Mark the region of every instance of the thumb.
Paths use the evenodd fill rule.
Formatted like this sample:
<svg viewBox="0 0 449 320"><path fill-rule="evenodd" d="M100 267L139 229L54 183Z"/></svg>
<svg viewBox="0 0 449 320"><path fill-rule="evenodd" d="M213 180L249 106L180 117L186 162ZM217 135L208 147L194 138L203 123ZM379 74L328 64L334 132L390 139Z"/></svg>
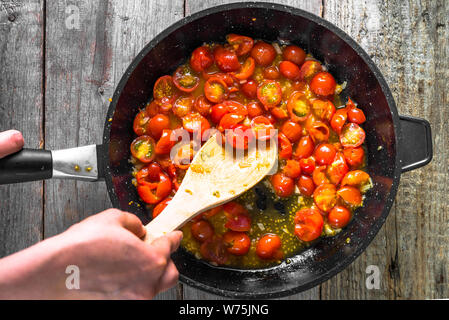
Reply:
<svg viewBox="0 0 449 320"><path fill-rule="evenodd" d="M0 132L0 158L2 158L10 154L14 153L18 151L22 148L24 144L24 140L22 135L19 131L15 130L9 130L4 132Z"/></svg>

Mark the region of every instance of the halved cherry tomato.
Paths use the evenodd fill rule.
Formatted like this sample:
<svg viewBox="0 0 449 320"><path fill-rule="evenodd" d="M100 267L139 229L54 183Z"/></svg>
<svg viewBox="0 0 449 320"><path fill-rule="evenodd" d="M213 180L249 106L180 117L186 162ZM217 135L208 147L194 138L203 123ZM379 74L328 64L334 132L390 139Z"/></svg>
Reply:
<svg viewBox="0 0 449 320"><path fill-rule="evenodd" d="M312 102L312 109L315 115L322 120L324 120L328 122L330 122L336 111L335 107L332 102L328 100L323 100L317 99Z"/></svg>
<svg viewBox="0 0 449 320"><path fill-rule="evenodd" d="M209 218L214 216L219 213L223 210L223 206L220 205L220 206L215 207L204 212L203 215L204 217Z"/></svg>
<svg viewBox="0 0 449 320"><path fill-rule="evenodd" d="M257 41L259 42L256 42L251 50L251 57L255 58L256 63L263 66L267 66L271 64L275 58L276 56L276 52L274 48L271 44L266 43L262 41Z"/></svg>
<svg viewBox="0 0 449 320"><path fill-rule="evenodd" d="M260 102L268 109L278 106L282 99L282 91L280 85L277 81L271 80L265 80L259 84L257 91L257 96Z"/></svg>
<svg viewBox="0 0 449 320"><path fill-rule="evenodd" d="M219 104L217 104L212 107L210 116L212 121L216 124L218 124L224 115L228 113L228 109L226 105L221 103Z"/></svg>
<svg viewBox="0 0 449 320"><path fill-rule="evenodd" d="M298 180L297 185L302 195L310 197L311 196L312 196L315 189L315 185L312 178L308 176L302 174Z"/></svg>
<svg viewBox="0 0 449 320"><path fill-rule="evenodd" d="M226 47L220 45L214 48L214 58L215 62L219 69L225 72L229 72L236 71L240 69L240 65L236 52L231 48L226 46Z"/></svg>
<svg viewBox="0 0 449 320"><path fill-rule="evenodd" d="M290 159L292 156L292 145L291 143L286 136L282 133L278 133L278 139L279 153L279 157L282 159Z"/></svg>
<svg viewBox="0 0 449 320"><path fill-rule="evenodd" d="M257 97L257 87L258 85L256 81L252 79L248 80L248 81L241 85L241 90L244 95L248 98L253 99Z"/></svg>
<svg viewBox="0 0 449 320"><path fill-rule="evenodd" d="M275 66L268 66L270 67L266 67L263 72L263 76L265 79L274 80L278 79L280 77L280 73L277 67Z"/></svg>
<svg viewBox="0 0 449 320"><path fill-rule="evenodd" d="M145 135L144 135L137 137L131 144L130 150L131 150L132 155L140 161L144 163L149 163L154 159L155 155L155 142L152 137Z"/></svg>
<svg viewBox="0 0 449 320"><path fill-rule="evenodd" d="M196 111L202 115L204 116L208 116L210 114L213 104L207 100L207 98L203 95L201 95L196 98L194 106L195 111Z"/></svg>
<svg viewBox="0 0 449 320"><path fill-rule="evenodd" d="M234 34L227 34L226 38L229 44L233 46L234 50L238 56L241 56L246 54L250 52L254 44L254 42L252 38L246 36Z"/></svg>
<svg viewBox="0 0 449 320"><path fill-rule="evenodd" d="M212 226L208 221L204 220L200 220L200 221L194 223L191 227L191 232L193 237L198 241L202 243L203 242L210 239L214 236L214 230Z"/></svg>
<svg viewBox="0 0 449 320"><path fill-rule="evenodd" d="M299 177L301 173L301 168L299 162L295 160L287 160L286 164L283 169L282 172L288 177L295 179Z"/></svg>
<svg viewBox="0 0 449 320"><path fill-rule="evenodd" d="M264 110L260 102L254 101L249 103L246 106L247 111L250 118L254 118L263 114L264 112Z"/></svg>
<svg viewBox="0 0 449 320"><path fill-rule="evenodd" d="M234 127L245 119L245 116L237 114L231 113L226 113L221 119L218 128L221 132L225 131L225 130L234 128Z"/></svg>
<svg viewBox="0 0 449 320"><path fill-rule="evenodd" d="M334 158L331 164L328 165L326 172L330 182L336 185L342 180L345 175L349 170L344 157L342 153L338 152Z"/></svg>
<svg viewBox="0 0 449 320"><path fill-rule="evenodd" d="M226 98L228 93L228 87L224 80L216 76L214 76L209 78L206 82L204 86L204 93L207 99L212 102L215 103L219 103L223 102Z"/></svg>
<svg viewBox="0 0 449 320"><path fill-rule="evenodd" d="M291 119L295 122L298 122L306 120L309 114L310 114L311 108L308 100L302 92L297 91L292 94L289 99L287 104L287 108Z"/></svg>
<svg viewBox="0 0 449 320"><path fill-rule="evenodd" d="M330 183L330 182L325 173L327 167L325 166L319 166L315 168L312 174L313 181L316 186Z"/></svg>
<svg viewBox="0 0 449 320"><path fill-rule="evenodd" d="M216 235L209 239L203 242L200 248L200 252L203 258L211 262L221 265L225 264L228 260L228 253L226 245L221 237Z"/></svg>
<svg viewBox="0 0 449 320"><path fill-rule="evenodd" d="M344 177L341 182L341 186L346 186L344 185L352 186L360 188L363 188L371 184L371 179L368 173L365 172L361 170L355 170L353 171L349 171Z"/></svg>
<svg viewBox="0 0 449 320"><path fill-rule="evenodd" d="M363 148L361 147L357 147L355 148L345 148L343 151L344 156L347 163L352 167L358 167L362 165L364 159L364 155L365 153Z"/></svg>
<svg viewBox="0 0 449 320"><path fill-rule="evenodd" d="M164 173L160 172L157 180L147 180L143 182L138 184L137 189L139 195L144 202L151 204L156 204L169 195L172 189L172 184L170 178Z"/></svg>
<svg viewBox="0 0 449 320"><path fill-rule="evenodd" d="M311 138L310 136L303 136L299 141L299 142L295 150L294 156L299 159L302 159L310 157L313 153L314 152L315 144Z"/></svg>
<svg viewBox="0 0 449 320"><path fill-rule="evenodd" d="M194 154L193 144L191 141L190 143L186 143L179 146L175 146L176 150L176 152L173 159L173 163L179 168L183 170L187 170L193 158Z"/></svg>
<svg viewBox="0 0 449 320"><path fill-rule="evenodd" d="M273 124L271 123L269 119L264 116L258 116L254 118L253 118L251 122L251 127L253 131L256 138L257 139L261 141L266 141L270 139L274 136L276 132L275 132Z"/></svg>
<svg viewBox="0 0 449 320"><path fill-rule="evenodd" d="M240 204L234 201L232 201L225 204L224 203L223 209L226 213L232 216L236 216L242 214L246 214L247 212L247 210Z"/></svg>
<svg viewBox="0 0 449 320"><path fill-rule="evenodd" d="M282 125L281 130L281 132L284 133L287 138L293 143L294 143L300 139L302 134L302 130L301 125L295 122L291 121L287 121Z"/></svg>
<svg viewBox="0 0 449 320"><path fill-rule="evenodd" d="M173 82L173 78L168 75L166 75L159 78L158 79L155 83L153 90L153 95L154 99L159 100L166 99L171 103L174 101L179 93L178 90Z"/></svg>
<svg viewBox="0 0 449 320"><path fill-rule="evenodd" d="M158 101L154 100L153 100L149 103L148 103L145 109L146 112L148 116L152 117L159 113L160 106Z"/></svg>
<svg viewBox="0 0 449 320"><path fill-rule="evenodd" d="M226 140L233 148L237 149L244 150L248 149L248 145L253 141L254 137L253 131L248 126L241 124L237 124L234 128L227 130L226 129L225 136Z"/></svg>
<svg viewBox="0 0 449 320"><path fill-rule="evenodd" d="M293 194L294 188L294 180L291 178L281 173L275 173L271 178L271 182L273 186L275 193L280 197L288 197Z"/></svg>
<svg viewBox="0 0 449 320"><path fill-rule="evenodd" d="M255 66L255 62L253 58L252 57L248 57L243 64L238 72L234 75L237 79L242 80L249 79L247 78L251 77L254 72Z"/></svg>
<svg viewBox="0 0 449 320"><path fill-rule="evenodd" d="M151 118L151 119L148 124L149 131L152 137L156 138L154 139L159 139L164 129L170 129L170 121L169 117L163 114L158 114Z"/></svg>
<svg viewBox="0 0 449 320"><path fill-rule="evenodd" d="M366 121L366 117L364 113L361 109L357 108L350 108L348 111L348 117L349 121L353 123L360 124L364 123Z"/></svg>
<svg viewBox="0 0 449 320"><path fill-rule="evenodd" d="M275 234L266 234L259 239L256 248L256 252L258 256L262 259L281 259L283 256L282 249L281 251L282 242L279 236Z"/></svg>
<svg viewBox="0 0 449 320"><path fill-rule="evenodd" d="M301 48L295 45L289 45L284 49L283 53L283 57L284 59L292 62L299 66L302 65L306 57L306 55L305 51Z"/></svg>
<svg viewBox="0 0 449 320"><path fill-rule="evenodd" d="M313 78L310 84L310 87L313 92L317 95L322 96L329 96L335 94L336 82L333 76L328 72L318 72Z"/></svg>
<svg viewBox="0 0 449 320"><path fill-rule="evenodd" d="M151 163L146 165L139 170L136 174L136 179L138 184L144 184L150 181L159 179L159 175L162 171L161 167L158 163L154 162Z"/></svg>
<svg viewBox="0 0 449 320"><path fill-rule="evenodd" d="M330 122L332 129L339 134L340 134L343 127L347 119L347 108L337 109L333 116Z"/></svg>
<svg viewBox="0 0 449 320"><path fill-rule="evenodd" d="M223 240L225 243L227 247L227 251L232 254L235 255L239 256L244 255L249 251L251 243L251 241L249 237L246 233L242 232L231 231L227 231L223 236Z"/></svg>
<svg viewBox="0 0 449 320"><path fill-rule="evenodd" d="M182 118L183 124L184 129L192 133L194 132L198 132L202 135L206 130L210 128L210 124L209 124L208 120L198 113L190 113Z"/></svg>
<svg viewBox="0 0 449 320"><path fill-rule="evenodd" d="M357 147L361 145L364 141L365 139L365 132L360 126L355 123L349 123L344 126L343 127L340 136L340 141L343 147Z"/></svg>
<svg viewBox="0 0 449 320"><path fill-rule="evenodd" d="M331 163L334 159L337 152L335 147L331 144L327 143L322 143L317 146L314 152L314 157L317 162L322 165L326 165Z"/></svg>
<svg viewBox="0 0 449 320"><path fill-rule="evenodd" d="M199 77L193 73L194 72L190 69L189 65L185 64L177 68L173 76L173 82L178 89L185 92L191 92L195 90L198 86L199 84Z"/></svg>
<svg viewBox="0 0 449 320"><path fill-rule="evenodd" d="M323 185L318 185L313 194L314 201L318 208L323 211L325 212L329 212L336 204L337 200L337 196L336 192L337 192L335 185L331 184L321 184Z"/></svg>
<svg viewBox="0 0 449 320"><path fill-rule="evenodd" d="M295 80L299 79L300 72L300 68L294 63L289 61L282 61L279 66L280 72L284 77L291 80Z"/></svg>
<svg viewBox="0 0 449 320"><path fill-rule="evenodd" d="M152 212L152 215L153 219L157 217L167 206L169 202L170 202L172 198L167 198L157 204L154 208Z"/></svg>
<svg viewBox="0 0 449 320"><path fill-rule="evenodd" d="M179 117L181 118L185 116L190 113L193 108L195 100L193 96L194 95L181 95L174 103L172 109L174 114Z"/></svg>
<svg viewBox="0 0 449 320"><path fill-rule="evenodd" d="M307 208L299 210L296 214L294 220L295 226L295 234L300 240L308 242L317 239L321 235L323 228L324 223L323 218L319 211L313 208Z"/></svg>
<svg viewBox="0 0 449 320"><path fill-rule="evenodd" d="M327 218L330 225L334 228L342 228L346 226L349 222L351 218L351 214L349 210L343 206L339 206L337 205L330 211Z"/></svg>
<svg viewBox="0 0 449 320"><path fill-rule="evenodd" d="M161 137L157 143L155 149L155 153L159 155L164 154L168 154L176 142L175 140L171 139L171 136L172 130L168 129L164 129L162 133Z"/></svg>
<svg viewBox="0 0 449 320"><path fill-rule="evenodd" d="M309 130L309 133L312 138L315 142L321 142L326 141L329 139L330 133L329 127L324 123L320 121L316 121L314 122L313 122Z"/></svg>
<svg viewBox="0 0 449 320"><path fill-rule="evenodd" d="M300 69L300 76L299 76L301 80L307 80L314 76L318 72L322 71L322 66L318 61L312 60L308 60L303 63Z"/></svg>
<svg viewBox="0 0 449 320"><path fill-rule="evenodd" d="M283 104L279 107L275 107L271 109L270 108L270 112L275 118L281 120L290 118L286 107L285 104Z"/></svg>
<svg viewBox="0 0 449 320"><path fill-rule="evenodd" d="M201 72L204 71L210 67L213 63L213 56L208 46L202 46L197 48L193 51L190 61L190 64L193 70L197 72Z"/></svg>
<svg viewBox="0 0 449 320"><path fill-rule="evenodd" d="M249 215L243 213L238 215L232 216L228 216L228 219L226 223L225 222L225 227L231 230L239 232L245 232L250 230L251 228L251 219Z"/></svg>
<svg viewBox="0 0 449 320"><path fill-rule="evenodd" d="M133 129L134 131L138 136L148 134L148 124L150 120L150 117L145 110L144 111L140 111L136 116L133 123Z"/></svg>
<svg viewBox="0 0 449 320"><path fill-rule="evenodd" d="M300 163L301 171L305 174L309 175L310 176L312 175L315 168L315 161L313 157L307 157L309 158L300 159Z"/></svg>
<svg viewBox="0 0 449 320"><path fill-rule="evenodd" d="M363 202L362 196L360 192L357 188L350 186L343 186L337 191L337 195L347 204L352 207L357 207L362 205L362 200Z"/></svg>
<svg viewBox="0 0 449 320"><path fill-rule="evenodd" d="M223 103L226 107L228 112L231 113L242 115L246 117L248 114L248 112L245 106L245 105L242 104L236 101L231 100L228 100L223 102Z"/></svg>

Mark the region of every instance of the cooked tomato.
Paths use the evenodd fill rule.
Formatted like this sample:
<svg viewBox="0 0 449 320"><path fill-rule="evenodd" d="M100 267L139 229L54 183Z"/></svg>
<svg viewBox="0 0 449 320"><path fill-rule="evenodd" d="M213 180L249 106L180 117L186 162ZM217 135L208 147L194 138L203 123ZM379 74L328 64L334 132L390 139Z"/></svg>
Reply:
<svg viewBox="0 0 449 320"><path fill-rule="evenodd" d="M361 170L355 170L353 171L349 171L344 177L341 182L341 186L343 186L347 185L356 187L360 188L364 188L366 186L371 184L371 180L369 174Z"/></svg>
<svg viewBox="0 0 449 320"><path fill-rule="evenodd" d="M322 96L329 96L335 94L336 82L333 76L328 72L318 72L313 78L310 84L310 87L313 92L317 95Z"/></svg>
<svg viewBox="0 0 449 320"><path fill-rule="evenodd" d="M157 204L154 208L152 212L152 215L153 219L157 217L167 206L169 202L170 202L172 198L167 198Z"/></svg>
<svg viewBox="0 0 449 320"><path fill-rule="evenodd" d="M314 184L318 186L319 185L331 183L327 177L325 172L327 167L325 166L319 166L315 168L312 174L312 176Z"/></svg>
<svg viewBox="0 0 449 320"><path fill-rule="evenodd" d="M308 242L317 239L321 234L323 229L324 221L322 216L318 210L313 208L306 208L302 209L296 213L294 221L295 225L295 234L300 240Z"/></svg>
<svg viewBox="0 0 449 320"><path fill-rule="evenodd" d="M243 80L247 79L253 75L255 67L255 62L253 58L249 57L248 57L243 64L238 72L234 75L237 79L242 80Z"/></svg>
<svg viewBox="0 0 449 320"><path fill-rule="evenodd" d="M139 112L135 118L133 124L133 129L134 131L138 136L148 134L148 124L150 120L150 117L148 116L146 110Z"/></svg>
<svg viewBox="0 0 449 320"><path fill-rule="evenodd" d="M155 153L159 155L164 154L169 154L171 149L174 145L176 142L175 140L171 138L172 130L168 129L164 129L162 133L161 137L157 143L155 149Z"/></svg>
<svg viewBox="0 0 449 320"><path fill-rule="evenodd" d="M364 113L361 109L357 108L350 108L348 111L348 117L349 121L353 123L360 124L364 123L366 120L366 118Z"/></svg>
<svg viewBox="0 0 449 320"><path fill-rule="evenodd" d="M202 46L197 48L193 51L190 61L190 64L193 70L197 72L201 72L204 71L210 67L213 63L213 56L208 46Z"/></svg>
<svg viewBox="0 0 449 320"><path fill-rule="evenodd" d="M288 61L282 61L279 66L280 72L284 77L291 80L295 80L299 79L300 73L300 69L295 63Z"/></svg>
<svg viewBox="0 0 449 320"><path fill-rule="evenodd" d="M292 145L291 143L286 136L282 133L278 133L278 139L279 157L282 159L290 159L292 156Z"/></svg>
<svg viewBox="0 0 449 320"><path fill-rule="evenodd" d="M317 146L314 152L314 157L317 162L322 165L326 165L331 163L334 159L337 151L333 145L328 143L322 143Z"/></svg>
<svg viewBox="0 0 449 320"><path fill-rule="evenodd" d="M226 213L232 216L236 216L240 214L246 214L247 212L247 210L240 204L234 201L232 201L225 204L224 203L223 209Z"/></svg>
<svg viewBox="0 0 449 320"><path fill-rule="evenodd" d="M210 124L209 124L208 120L198 113L191 113L182 118L183 124L184 129L192 133L194 132L198 132L202 135L206 130L210 128Z"/></svg>
<svg viewBox="0 0 449 320"><path fill-rule="evenodd" d="M303 93L302 93L298 91L292 94L289 99L287 105L288 110L290 117L294 122L298 122L306 120L311 111L310 103Z"/></svg>
<svg viewBox="0 0 449 320"><path fill-rule="evenodd" d="M318 61L312 60L308 60L303 63L300 69L300 79L303 80L307 80L311 78L316 74L321 71L322 71L322 66Z"/></svg>
<svg viewBox="0 0 449 320"><path fill-rule="evenodd" d="M211 110L211 120L216 124L218 124L224 115L228 113L228 109L226 105L224 104L217 104L213 106Z"/></svg>
<svg viewBox="0 0 449 320"><path fill-rule="evenodd" d="M335 107L331 101L327 100L321 100L317 99L313 101L312 105L312 109L315 115L322 120L324 120L330 122L336 110Z"/></svg>
<svg viewBox="0 0 449 320"><path fill-rule="evenodd" d="M273 186L275 193L280 197L288 197L293 194L294 190L294 180L291 178L281 173L275 173L271 178L271 182Z"/></svg>
<svg viewBox="0 0 449 320"><path fill-rule="evenodd" d="M245 105L242 104L238 102L231 100L228 100L223 102L223 103L226 107L228 112L231 113L238 114L246 117L248 114L248 112L245 106Z"/></svg>
<svg viewBox="0 0 449 320"><path fill-rule="evenodd" d="M243 213L238 215L232 216L228 216L228 219L226 223L225 222L225 227L231 230L239 232L245 232L250 230L251 226L251 219L249 215Z"/></svg>
<svg viewBox="0 0 449 320"><path fill-rule="evenodd" d="M298 141L301 137L302 133L302 130L301 125L295 122L291 121L287 121L281 126L281 131L290 141L294 143Z"/></svg>
<svg viewBox="0 0 449 320"><path fill-rule="evenodd" d="M207 99L212 102L215 103L219 103L223 102L226 98L228 94L228 89L227 85L223 79L219 77L214 76L209 78L206 82L204 86L204 93Z"/></svg>
<svg viewBox="0 0 449 320"><path fill-rule="evenodd" d="M200 252L202 257L208 261L221 265L225 264L228 260L228 253L226 245L223 240L221 236L213 236L212 238L207 240L203 242L200 248Z"/></svg>
<svg viewBox="0 0 449 320"><path fill-rule="evenodd" d="M227 41L233 48L237 55L240 56L244 55L250 52L254 44L254 42L252 38L245 36L234 34L228 34L226 37Z"/></svg>
<svg viewBox="0 0 449 320"><path fill-rule="evenodd" d="M247 111L250 118L254 118L263 114L264 112L263 106L262 106L260 102L255 101L248 103L246 106Z"/></svg>
<svg viewBox="0 0 449 320"><path fill-rule="evenodd" d="M329 212L336 204L337 200L337 196L336 192L337 192L335 185L331 184L321 184L323 185L318 185L313 194L314 201L318 208L323 211L325 212Z"/></svg>
<svg viewBox="0 0 449 320"><path fill-rule="evenodd" d="M226 130L225 135L226 141L236 149L244 150L248 149L248 145L253 141L254 137L252 130L248 127L242 124L238 124L233 128L234 129Z"/></svg>
<svg viewBox="0 0 449 320"><path fill-rule="evenodd" d="M214 216L219 213L223 210L223 206L218 206L204 212L203 215L204 217L209 218Z"/></svg>
<svg viewBox="0 0 449 320"><path fill-rule="evenodd" d="M194 110L204 116L208 116L210 114L213 104L207 100L207 98L203 95L201 95L196 98L194 106Z"/></svg>
<svg viewBox="0 0 449 320"><path fill-rule="evenodd" d="M251 50L251 57L253 57L258 65L267 66L271 64L275 58L276 56L276 52L274 48L271 44L266 43L262 41L257 41L259 42L256 42Z"/></svg>
<svg viewBox="0 0 449 320"><path fill-rule="evenodd" d="M283 52L283 57L284 59L292 62L299 66L303 64L306 57L306 54L304 50L299 47L295 45L290 45L286 47L285 48Z"/></svg>
<svg viewBox="0 0 449 320"><path fill-rule="evenodd" d="M342 228L346 226L349 222L351 218L351 214L349 210L343 206L335 206L329 213L327 218L330 225L334 228Z"/></svg>
<svg viewBox="0 0 449 320"><path fill-rule="evenodd" d="M263 72L263 75L265 79L274 80L278 79L280 77L280 73L277 67L275 66L268 66L270 67L266 67Z"/></svg>
<svg viewBox="0 0 449 320"><path fill-rule="evenodd" d="M285 104L284 104L280 106L282 107L275 107L271 109L270 108L270 112L276 119L280 120L287 119L289 118L288 112L285 106Z"/></svg>
<svg viewBox="0 0 449 320"><path fill-rule="evenodd" d="M168 99L169 102L173 102L176 98L178 94L178 90L173 82L173 78L171 76L167 75L159 78L156 82L153 89L153 95L154 99L161 100L165 98Z"/></svg>
<svg viewBox="0 0 449 320"><path fill-rule="evenodd" d="M302 195L310 197L311 196L312 196L315 189L315 185L312 178L309 176L303 175L302 174L298 180L297 185Z"/></svg>
<svg viewBox="0 0 449 320"><path fill-rule="evenodd" d="M250 248L251 242L250 238L247 234L243 232L227 231L223 236L224 243L225 243L227 247L227 251L232 254L235 255L239 256L247 254Z"/></svg>
<svg viewBox="0 0 449 320"><path fill-rule="evenodd" d="M282 172L288 177L295 179L299 177L301 173L301 168L299 162L295 160L287 160L286 165L283 167Z"/></svg>
<svg viewBox="0 0 449 320"><path fill-rule="evenodd" d="M259 239L256 248L256 252L258 256L262 259L281 259L283 256L282 249L281 251L282 242L279 236L275 234L266 234Z"/></svg>
<svg viewBox="0 0 449 320"><path fill-rule="evenodd" d="M310 157L313 153L314 151L315 145L313 141L310 137L311 136L305 136L301 137L297 146L295 150L294 156L299 159L302 159Z"/></svg>
<svg viewBox="0 0 449 320"><path fill-rule="evenodd" d="M364 160L364 149L361 147L357 147L355 148L345 148L343 151L344 156L347 163L352 167L358 167L362 165Z"/></svg>
<svg viewBox="0 0 449 320"><path fill-rule="evenodd" d="M362 200L363 202L362 196L360 192L357 188L350 186L343 186L337 191L337 195L347 204L352 207L357 207L362 205Z"/></svg>
<svg viewBox="0 0 449 320"><path fill-rule="evenodd" d="M257 87L258 85L256 81L252 79L248 80L248 81L241 85L241 90L244 95L248 98L253 99L257 97Z"/></svg>
<svg viewBox="0 0 449 320"><path fill-rule="evenodd" d="M164 129L170 129L170 121L169 117L163 114L158 114L151 118L151 119L148 124L149 131L152 137L156 138L154 139L159 139Z"/></svg>
<svg viewBox="0 0 449 320"><path fill-rule="evenodd" d="M217 46L214 50L214 59L219 69L225 72L229 72L236 71L240 69L240 64L236 53L233 49L229 47L225 47L220 45L221 46Z"/></svg>
<svg viewBox="0 0 449 320"><path fill-rule="evenodd" d="M175 72L173 76L173 82L178 89L185 92L191 92L197 88L199 84L199 77L193 73L193 72L188 65L183 65L179 67L178 67Z"/></svg>
<svg viewBox="0 0 449 320"><path fill-rule="evenodd" d="M330 182L336 185L342 180L345 175L349 170L344 157L342 153L338 152L334 158L332 162L327 168L326 172Z"/></svg>
<svg viewBox="0 0 449 320"><path fill-rule="evenodd" d="M144 135L137 137L132 143L130 148L131 150L132 155L140 161L144 163L148 163L152 161L154 159L155 155L155 144L154 140L150 136Z"/></svg>
<svg viewBox="0 0 449 320"><path fill-rule="evenodd" d="M364 141L365 139L365 131L358 125L354 123L350 123L343 126L340 136L340 141L343 147L357 147L361 145Z"/></svg>
<svg viewBox="0 0 449 320"><path fill-rule="evenodd" d="M204 220L200 220L200 221L194 223L191 227L191 232L193 237L198 241L202 243L203 242L210 239L214 236L214 230L212 226L208 221Z"/></svg>
<svg viewBox="0 0 449 320"><path fill-rule="evenodd" d="M193 96L194 95L181 95L175 102L172 109L174 114L179 117L181 118L185 116L191 112L193 108L195 100Z"/></svg>
<svg viewBox="0 0 449 320"><path fill-rule="evenodd" d="M311 175L312 175L315 168L315 161L313 157L307 157L309 158L300 159L299 163L300 163L301 170L304 174Z"/></svg>
<svg viewBox="0 0 449 320"><path fill-rule="evenodd" d="M278 106L282 99L282 93L280 85L277 81L271 80L265 80L259 84L257 92L257 96L260 102L268 109Z"/></svg>
<svg viewBox="0 0 449 320"><path fill-rule="evenodd" d="M148 116L153 117L160 112L160 110L159 112L160 107L159 103L155 100L153 100L146 106L145 111Z"/></svg>
<svg viewBox="0 0 449 320"><path fill-rule="evenodd" d="M157 180L159 179L159 175L162 171L161 167L158 163L154 162L151 163L146 165L139 170L136 174L136 179L138 184L144 184L152 180Z"/></svg>
<svg viewBox="0 0 449 320"><path fill-rule="evenodd" d="M169 195L172 189L172 184L170 179L164 172L160 172L158 176L157 180L147 180L143 182L138 184L137 189L139 195L143 201L150 204L154 204L158 203Z"/></svg>
<svg viewBox="0 0 449 320"><path fill-rule="evenodd" d="M254 118L253 118L251 122L251 127L253 131L255 136L258 140L265 141L271 139L275 134L274 126L272 124L269 119L263 116L258 116Z"/></svg>
<svg viewBox="0 0 449 320"><path fill-rule="evenodd" d="M339 134L340 134L343 127L347 119L347 108L337 109L336 111L332 118L330 123L333 130Z"/></svg>
<svg viewBox="0 0 449 320"><path fill-rule="evenodd" d="M218 128L221 132L225 131L225 130L234 128L238 123L242 122L245 118L245 116L237 114L231 113L226 113L221 119Z"/></svg>
<svg viewBox="0 0 449 320"><path fill-rule="evenodd" d="M320 121L314 121L309 129L309 133L311 137L316 143L319 142L328 141L330 135L330 131L328 126L324 123Z"/></svg>

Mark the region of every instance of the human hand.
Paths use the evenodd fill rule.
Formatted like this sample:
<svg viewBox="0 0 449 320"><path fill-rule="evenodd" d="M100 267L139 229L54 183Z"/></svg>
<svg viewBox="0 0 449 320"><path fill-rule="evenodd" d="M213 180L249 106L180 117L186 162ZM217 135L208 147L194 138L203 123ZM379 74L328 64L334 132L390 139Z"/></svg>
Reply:
<svg viewBox="0 0 449 320"><path fill-rule="evenodd" d="M10 154L14 153L18 151L22 148L24 144L24 140L22 135L19 131L15 130L7 130L9 131L0 132L0 159Z"/></svg>

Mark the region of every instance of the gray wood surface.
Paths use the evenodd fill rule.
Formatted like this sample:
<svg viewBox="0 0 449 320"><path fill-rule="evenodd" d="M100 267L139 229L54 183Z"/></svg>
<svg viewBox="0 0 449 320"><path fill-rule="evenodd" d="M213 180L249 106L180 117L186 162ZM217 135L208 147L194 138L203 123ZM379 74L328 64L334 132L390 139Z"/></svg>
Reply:
<svg viewBox="0 0 449 320"><path fill-rule="evenodd" d="M428 119L432 126L434 142L434 158L430 166L403 174L396 202L386 223L368 249L348 268L322 285L286 299L376 299L449 298L448 266L449 262L449 202L448 198L449 164L449 129L446 123L449 118L449 20L449 5L448 1L314 0L267 1L291 5L324 17L352 36L372 57L386 78L401 113ZM23 131L28 147L54 149L66 148L101 142L104 117L114 89L128 65L145 44L169 25L187 15L216 5L235 1L212 0L138 1L101 0L93 1L12 1L0 0L0 130L15 128ZM0 187L0 257L22 249L44 238L62 232L72 224L110 206L104 184L67 181L46 181ZM158 299L223 299L183 285L158 295ZM378 266L381 278L380 288L368 290L365 285L369 265ZM78 8L79 12L79 28L74 27L68 19Z"/></svg>

